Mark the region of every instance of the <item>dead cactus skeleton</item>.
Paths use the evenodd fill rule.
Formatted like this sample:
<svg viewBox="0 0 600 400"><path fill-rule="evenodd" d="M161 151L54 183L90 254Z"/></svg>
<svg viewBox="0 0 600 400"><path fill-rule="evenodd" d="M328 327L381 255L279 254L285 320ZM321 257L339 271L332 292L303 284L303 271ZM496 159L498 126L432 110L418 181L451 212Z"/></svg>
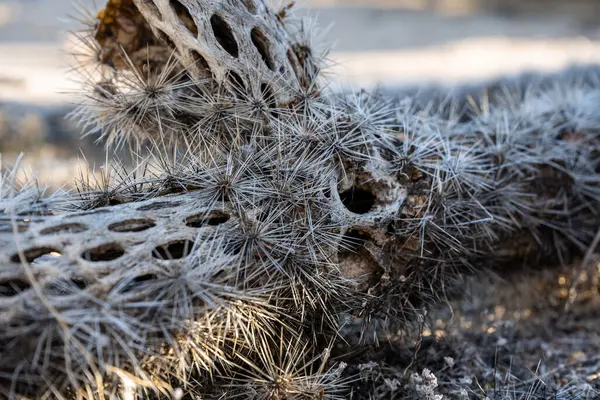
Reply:
<svg viewBox="0 0 600 400"><path fill-rule="evenodd" d="M165 395L176 398L182 394L255 399L345 399L348 380L342 367L330 364L328 352L344 318L362 321L361 338L382 321L401 324L427 303L442 297L466 269L548 257L559 261L588 247L600 223L599 85L560 80L555 87L535 87L517 100L509 98L455 114L374 93L326 94L320 76L325 60L311 48L310 23L289 17L289 7L273 12L260 0L110 0L86 33L97 68L85 83L91 90L74 116L111 146L131 145L137 164L130 170L117 164L105 167L100 178L79 181L76 192L49 195L31 183L18 184L14 169L2 173L0 187L0 392L10 398L113 398L117 396Z"/></svg>

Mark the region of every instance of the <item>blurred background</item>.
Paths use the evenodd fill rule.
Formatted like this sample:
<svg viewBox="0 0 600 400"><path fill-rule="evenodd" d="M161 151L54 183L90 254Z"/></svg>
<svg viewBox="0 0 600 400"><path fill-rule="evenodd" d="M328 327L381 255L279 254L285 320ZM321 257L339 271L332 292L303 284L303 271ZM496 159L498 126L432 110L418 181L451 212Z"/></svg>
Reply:
<svg viewBox="0 0 600 400"><path fill-rule="evenodd" d="M575 65L590 65L600 63L600 0L307 0L298 2L302 9L297 13L317 16L326 36L333 44L331 73L337 78L337 85L371 87L378 85L393 87L431 84L460 85L527 71L559 71ZM77 14L74 0L0 0L0 150L3 164L10 164L19 152L25 151L23 166L28 166L44 182L56 185L68 180L85 164L80 153L99 166L103 158L102 151L94 151L93 137L80 141L78 128L63 117L71 108L78 86L68 69L69 29L77 29L77 22L68 16ZM76 0L93 10L103 7L103 0Z"/></svg>

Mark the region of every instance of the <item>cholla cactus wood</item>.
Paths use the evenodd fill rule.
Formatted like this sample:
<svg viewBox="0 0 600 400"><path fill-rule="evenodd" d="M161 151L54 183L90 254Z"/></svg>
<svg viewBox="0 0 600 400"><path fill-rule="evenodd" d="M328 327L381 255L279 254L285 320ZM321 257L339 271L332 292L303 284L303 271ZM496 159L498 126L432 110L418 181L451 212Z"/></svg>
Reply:
<svg viewBox="0 0 600 400"><path fill-rule="evenodd" d="M373 93L327 94L320 78L326 55L314 53L308 23L290 18L289 7L272 11L260 0L229 1L185 0L111 0L90 26L84 41L95 51L96 72L86 83L91 89L75 116L113 147L130 146L136 165L130 170L117 164L105 168L97 180L80 180L76 192L47 195L31 184L19 185L10 169L2 174L0 198L0 389L10 398L135 398L139 396L264 399L341 399L349 396L352 377L344 373L344 365L330 361L331 344L350 331L364 340L376 339L381 323L401 324L424 305L444 296L461 273L472 268L547 257L566 257L588 247L599 225L600 203L598 113L595 108L600 92L597 84L566 81L555 87L535 87L519 98L501 97L494 102L458 112ZM342 321L352 321L342 332Z"/></svg>

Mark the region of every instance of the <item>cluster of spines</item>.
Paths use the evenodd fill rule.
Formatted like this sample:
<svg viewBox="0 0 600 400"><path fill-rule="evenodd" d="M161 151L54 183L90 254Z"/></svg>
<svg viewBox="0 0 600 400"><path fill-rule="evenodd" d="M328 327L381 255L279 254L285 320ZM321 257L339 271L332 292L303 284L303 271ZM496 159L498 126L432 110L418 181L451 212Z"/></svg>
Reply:
<svg viewBox="0 0 600 400"><path fill-rule="evenodd" d="M443 292L444 282L460 276L453 266L461 270L485 263L489 266L520 257L527 257L532 265L550 255L564 264L572 255L585 251L592 241L598 228L598 182L599 144L595 125L596 112L589 107L597 92L595 85L559 80L559 88L537 87L525 93L518 103L506 97L484 107L471 106L469 113L464 112L449 119L441 119L436 111L402 102L398 111L399 135L391 147L386 147L382 156L389 161L389 172L410 188L404 207L395 218L393 232L398 238L396 254L406 254L412 267L404 265L398 273L406 274L396 288L391 284L382 290L380 298L400 298L390 306L392 313L401 308L398 304L410 305L409 299L418 294L436 296ZM571 101L562 102L565 92Z"/></svg>
<svg viewBox="0 0 600 400"><path fill-rule="evenodd" d="M112 398L134 387L138 394L145 391L167 394L171 383L191 394L226 392L228 398L343 398L344 380L328 362L328 356L310 356L313 345L300 333L312 319L316 336L335 327L338 304L348 301L349 284L337 272L331 258L342 241L342 225L328 217L324 192L330 190L336 169L322 150L337 154L345 151L342 133L336 131L333 138L323 126L311 133L310 144L294 138L305 112L333 126L340 113L334 107L307 93L288 109L275 109L270 91L223 88L219 83L190 81L179 63L171 58L161 72L141 71L123 54L128 70L112 71L112 79L95 84L90 103L77 112L84 124L98 129L111 147L131 143L138 152L144 144L148 155L129 173L119 164L100 171L99 177L82 177L74 195L55 201L45 215L117 205L174 193L193 192L189 208L226 209L235 216L235 223L225 224L214 233L199 234L184 260L155 261L154 265L119 265L97 281L78 285L74 277L65 279L50 268L39 278L42 297L52 304L52 310L44 310L45 301L30 305L2 333L6 354L20 354L11 348L35 346L30 353L3 361L3 374L10 383L8 397L31 393L42 398L69 397ZM30 333L18 339L17 330L28 328Z"/></svg>
<svg viewBox="0 0 600 400"><path fill-rule="evenodd" d="M43 214L118 205L188 191L189 208L228 209L236 222L222 225L215 233L199 235L185 260L149 265L117 265L111 280L80 288L75 280L51 280L50 289L86 301L62 303L52 313L39 304L14 327L3 332L3 341L28 325L38 338L25 383L46 388L45 397L77 388L81 397L101 397L123 388L123 375L143 389L161 390L174 382L192 393L226 390L226 396L237 398L343 398L343 379L325 361L314 371L309 341L318 342L335 335L341 312L355 306L366 322L383 317L401 318L443 294L445 285L476 259L492 258L498 244L524 230L543 245L548 239L542 235L562 235L581 247L590 239L589 227L577 219L596 213L599 202L596 125L588 97L595 94L594 88L578 87L574 93L575 107L545 103L547 92L534 93L515 106L472 111L450 119L364 93L326 98L316 82L319 60L312 58L306 67L306 82L296 85L296 101L281 108L273 103L274 94L263 86L249 88L216 82L190 80L185 68L172 55L160 71L138 67L123 53L125 69L110 70L111 78L94 84L90 102L77 112L85 124L97 128L113 147L131 143L139 164L131 173L119 165L103 173L96 182L81 180L78 195L53 201ZM371 224L333 207L332 197L342 180L367 188L379 178L373 172L383 171L408 190L400 212L391 215L381 211ZM395 263L381 274L386 278L370 287L368 295L354 291L355 287L338 269L340 253L351 252L367 237L359 230L382 229L391 240L387 250ZM101 381L111 372L120 378L111 384ZM344 234L358 224L358 235ZM549 173L556 187L542 180ZM12 196L12 204L25 204ZM37 373L45 382L33 380Z"/></svg>

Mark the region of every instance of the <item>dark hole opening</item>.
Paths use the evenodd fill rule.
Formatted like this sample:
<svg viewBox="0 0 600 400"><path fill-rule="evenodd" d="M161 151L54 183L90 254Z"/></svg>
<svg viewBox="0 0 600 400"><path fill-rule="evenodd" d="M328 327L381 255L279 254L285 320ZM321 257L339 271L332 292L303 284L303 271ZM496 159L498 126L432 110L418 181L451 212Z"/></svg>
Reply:
<svg viewBox="0 0 600 400"><path fill-rule="evenodd" d="M197 26L192 17L188 9L182 4L176 0L171 0L170 4L174 11L177 15L182 23L192 34L196 39L198 35L198 30Z"/></svg>
<svg viewBox="0 0 600 400"><path fill-rule="evenodd" d="M84 251L81 255L81 257L86 260L94 262L111 261L119 258L125 254L124 250L119 244L115 243L109 243Z"/></svg>
<svg viewBox="0 0 600 400"><path fill-rule="evenodd" d="M343 192L339 193L342 202L347 209L352 212L358 214L363 214L368 213L372 209L375 204L376 197L369 191L354 187L353 187Z"/></svg>
<svg viewBox="0 0 600 400"><path fill-rule="evenodd" d="M202 77L208 78L212 76L212 73L207 61L206 60L200 53L192 49L191 53L191 57L193 58L195 65L200 71L202 75Z"/></svg>
<svg viewBox="0 0 600 400"><path fill-rule="evenodd" d="M86 225L79 223L71 223L67 224L64 224L52 227L45 228L40 231L40 234L45 235L57 234L62 233L77 233L85 231L88 229Z"/></svg>
<svg viewBox="0 0 600 400"><path fill-rule="evenodd" d="M244 247L244 242L240 242L233 243L228 246L227 248L227 252L232 255L239 255Z"/></svg>
<svg viewBox="0 0 600 400"><path fill-rule="evenodd" d="M228 52L232 56L236 58L238 57L239 53L238 45L236 41L232 31L230 27L225 20L223 20L218 14L213 14L210 20L212 29L214 33L215 37L224 50Z"/></svg>
<svg viewBox="0 0 600 400"><path fill-rule="evenodd" d="M35 262L40 262L46 259L59 257L62 255L60 251L55 248L47 247L41 247L25 250L23 253L25 260L30 263ZM19 254L15 254L11 257L11 261L15 263L20 263L21 261Z"/></svg>
<svg viewBox="0 0 600 400"><path fill-rule="evenodd" d="M153 221L144 219L131 219L111 224L108 227L109 230L115 232L140 232L151 228L155 226L155 224Z"/></svg>
<svg viewBox="0 0 600 400"><path fill-rule="evenodd" d="M76 287L81 290L85 289L87 286L87 282L85 279L81 278L72 278L71 281L72 284Z"/></svg>
<svg viewBox="0 0 600 400"><path fill-rule="evenodd" d="M246 7L250 13L255 14L256 14L256 7L253 1L254 0L242 0L242 2Z"/></svg>
<svg viewBox="0 0 600 400"><path fill-rule="evenodd" d="M312 52L309 46L297 43L292 46L292 49L301 68L302 76L306 76L307 72L308 73L314 72L308 69L311 67L310 62Z"/></svg>
<svg viewBox="0 0 600 400"><path fill-rule="evenodd" d="M45 292L51 295L56 296L60 296L69 295L85 289L88 285L88 281L86 279L79 277L75 277L68 279L60 279L47 283L45 290Z"/></svg>
<svg viewBox="0 0 600 400"><path fill-rule="evenodd" d="M293 51L292 49L288 49L287 53L287 57L290 64L297 78L300 78L302 74L300 72L300 68L301 70L300 64L296 55Z"/></svg>
<svg viewBox="0 0 600 400"><path fill-rule="evenodd" d="M144 274L133 279L132 282L139 283L145 282L158 279L158 276L155 274Z"/></svg>
<svg viewBox="0 0 600 400"><path fill-rule="evenodd" d="M175 49L177 48L175 44L168 35L164 32L160 30L157 30L158 34L158 38L164 43L171 49Z"/></svg>
<svg viewBox="0 0 600 400"><path fill-rule="evenodd" d="M362 249L364 244L369 238L369 236L357 230L353 229L347 231L343 237L338 252L338 256L342 259L354 254L356 254Z"/></svg>
<svg viewBox="0 0 600 400"><path fill-rule="evenodd" d="M154 258L166 260L171 260L184 258L190 254L193 247L193 241L187 240L179 240L158 246L152 251L152 255Z"/></svg>
<svg viewBox="0 0 600 400"><path fill-rule="evenodd" d="M262 82L261 87L261 91L264 100L270 108L276 108L277 105L274 93L272 89L268 84Z"/></svg>
<svg viewBox="0 0 600 400"><path fill-rule="evenodd" d="M386 233L390 235L394 235L396 232L396 227L394 223L395 222L390 222L392 223L387 224L386 229Z"/></svg>
<svg viewBox="0 0 600 400"><path fill-rule="evenodd" d="M12 225L8 224L6 225L0 225L0 233L12 233L14 232L13 227ZM20 224L16 226L16 232L21 233L25 232L30 228L26 225L22 225Z"/></svg>
<svg viewBox="0 0 600 400"><path fill-rule="evenodd" d="M238 94L243 94L246 89L245 83L244 82L240 75L238 74L234 71L228 71L227 75L227 79L230 83L234 91Z"/></svg>
<svg viewBox="0 0 600 400"><path fill-rule="evenodd" d="M275 71L276 68L275 63L270 53L270 43L268 39L264 33L257 27L254 27L251 32L251 38L252 42L258 51L262 58L265 63L270 70Z"/></svg>
<svg viewBox="0 0 600 400"><path fill-rule="evenodd" d="M146 274L138 276L128 281L126 286L122 290L122 292L129 292L141 286L145 283L151 281L157 280L158 276L156 274L152 274L148 273L150 274Z"/></svg>
<svg viewBox="0 0 600 400"><path fill-rule="evenodd" d="M31 286L27 281L19 279L15 279L7 282L0 283L0 297L11 297L15 296L24 291L29 289Z"/></svg>
<svg viewBox="0 0 600 400"><path fill-rule="evenodd" d="M186 219L186 226L191 227L198 228L206 226L214 226L222 224L226 222L230 219L230 215L220 211L212 211L205 214L200 214L191 216Z"/></svg>
<svg viewBox="0 0 600 400"><path fill-rule="evenodd" d="M123 204L123 201L121 199L115 198L113 197L108 200L108 204L109 206L113 206Z"/></svg>

